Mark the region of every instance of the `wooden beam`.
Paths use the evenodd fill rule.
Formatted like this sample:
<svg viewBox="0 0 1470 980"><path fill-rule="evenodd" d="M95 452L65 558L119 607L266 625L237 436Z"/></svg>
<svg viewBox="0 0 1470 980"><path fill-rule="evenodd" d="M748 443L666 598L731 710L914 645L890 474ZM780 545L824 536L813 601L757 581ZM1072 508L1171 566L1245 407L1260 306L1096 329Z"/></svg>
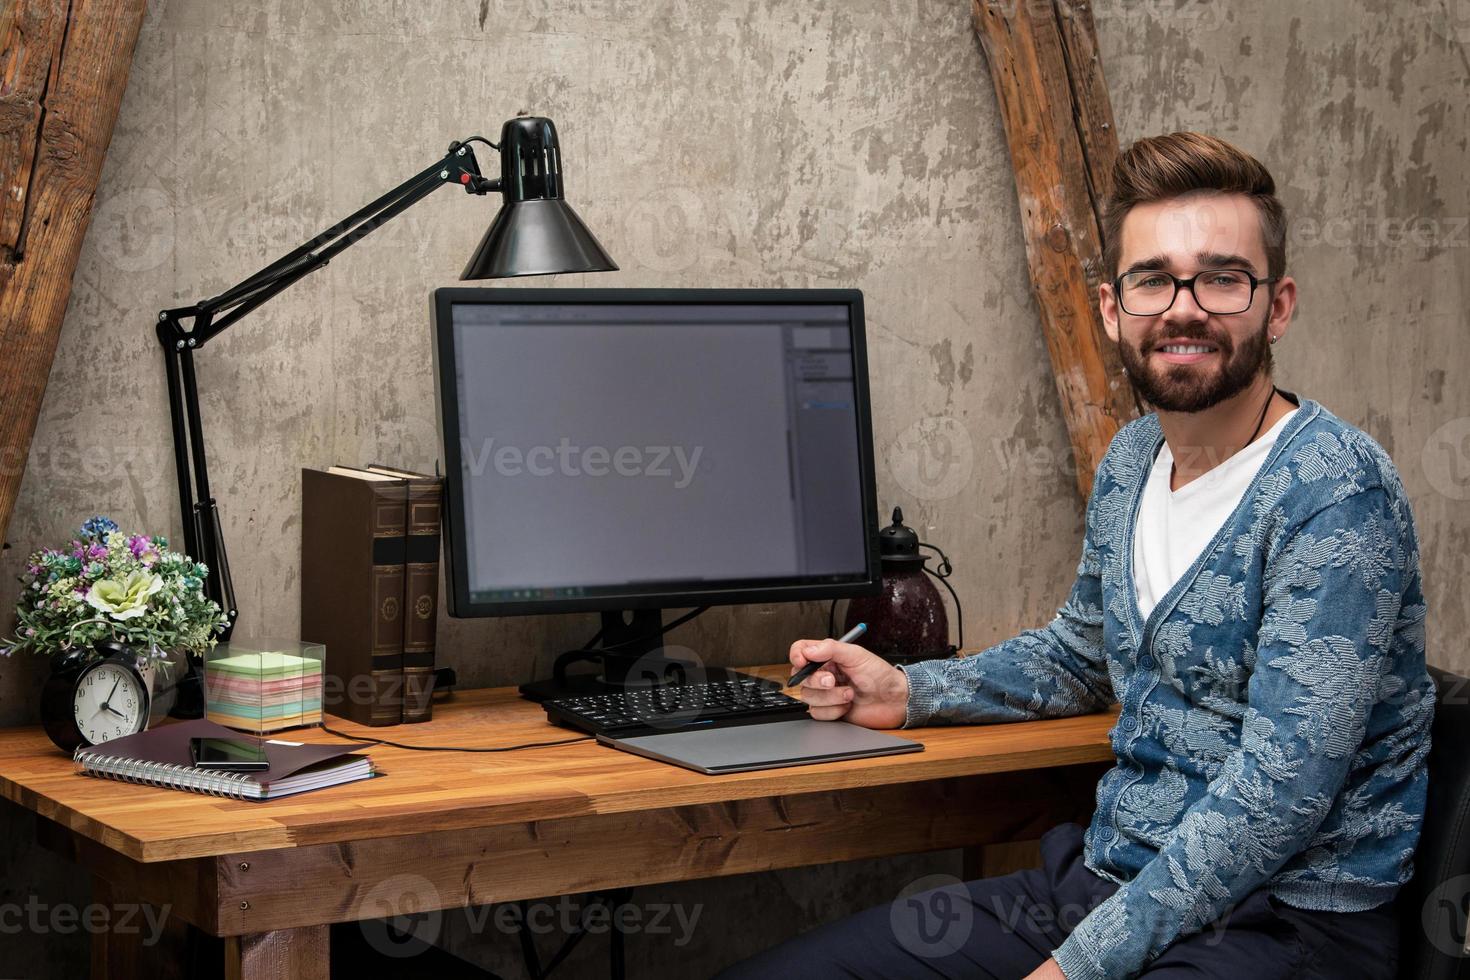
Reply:
<svg viewBox="0 0 1470 980"><path fill-rule="evenodd" d="M147 0L4 0L0 12L0 216L0 386L0 540L9 526L58 339L78 256L91 214L98 180L126 83Z"/></svg>
<svg viewBox="0 0 1470 980"><path fill-rule="evenodd" d="M314 926L229 938L225 942L225 980L327 980L330 974L329 961L330 938L327 926Z"/></svg>
<svg viewBox="0 0 1470 980"><path fill-rule="evenodd" d="M1015 176L1033 289L1074 454L1078 487L1084 499L1090 494L1093 474L1115 432L1138 413L1138 405L1113 343L1106 338L1097 304L1097 287L1104 277L1101 258L1100 208L1107 194L1118 143L1096 43L1096 31L1088 3L1069 0L972 0L973 22L994 82Z"/></svg>
<svg viewBox="0 0 1470 980"><path fill-rule="evenodd" d="M218 934L231 935L589 891L804 866L819 856L822 863L941 850L1035 837L1061 822L1087 820L1102 767L1092 765L683 807L646 813L599 816L231 855L218 859Z"/></svg>
<svg viewBox="0 0 1470 980"><path fill-rule="evenodd" d="M1096 783L1108 763L1093 762L1044 769L679 806L635 813L613 813L453 830L425 830L409 835L156 862L139 862L47 819L37 821L38 843L89 871L115 895L168 908L169 919L189 923L216 937L262 935L300 927L642 884L694 879L904 853L917 853L1032 839L1061 822L1086 820L1093 806Z"/></svg>
<svg viewBox="0 0 1470 980"><path fill-rule="evenodd" d="M49 819L37 818L36 839L39 845L66 859L76 867L86 869L93 875L94 885L105 898L93 898L100 902L112 897L132 902L146 902L168 911L168 919L189 923L213 934L218 922L219 892L219 861L210 858L144 863L131 860L110 847L69 830Z"/></svg>

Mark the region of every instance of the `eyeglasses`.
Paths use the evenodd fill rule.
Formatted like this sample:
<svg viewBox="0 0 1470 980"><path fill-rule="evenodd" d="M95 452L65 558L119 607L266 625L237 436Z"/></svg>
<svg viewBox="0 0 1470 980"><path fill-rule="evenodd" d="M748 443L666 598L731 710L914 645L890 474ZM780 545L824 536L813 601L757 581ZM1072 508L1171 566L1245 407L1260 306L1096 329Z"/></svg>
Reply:
<svg viewBox="0 0 1470 980"><path fill-rule="evenodd" d="M1163 271L1151 270L1128 272L1113 281L1123 312L1136 316L1151 316L1163 313L1171 307L1180 288L1189 289L1198 306L1207 313L1225 315L1245 312L1252 304L1257 286L1277 282L1280 277L1257 278L1250 271L1239 269L1217 269L1199 272L1195 276L1181 279Z"/></svg>

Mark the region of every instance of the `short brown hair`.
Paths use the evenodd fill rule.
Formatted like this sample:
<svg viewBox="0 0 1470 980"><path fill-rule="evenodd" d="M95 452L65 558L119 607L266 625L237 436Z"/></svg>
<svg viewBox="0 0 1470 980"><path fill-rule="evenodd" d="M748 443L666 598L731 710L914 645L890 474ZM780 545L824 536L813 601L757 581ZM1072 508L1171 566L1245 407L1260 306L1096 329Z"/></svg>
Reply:
<svg viewBox="0 0 1470 980"><path fill-rule="evenodd" d="M1257 160L1223 139L1195 132L1179 132L1137 140L1120 155L1114 167L1112 192L1102 212L1103 264L1116 276L1120 259L1122 225L1128 213L1137 204L1151 203L1199 192L1249 195L1260 213L1269 277L1281 276L1285 272L1287 219L1284 208L1275 194L1275 183L1269 171Z"/></svg>

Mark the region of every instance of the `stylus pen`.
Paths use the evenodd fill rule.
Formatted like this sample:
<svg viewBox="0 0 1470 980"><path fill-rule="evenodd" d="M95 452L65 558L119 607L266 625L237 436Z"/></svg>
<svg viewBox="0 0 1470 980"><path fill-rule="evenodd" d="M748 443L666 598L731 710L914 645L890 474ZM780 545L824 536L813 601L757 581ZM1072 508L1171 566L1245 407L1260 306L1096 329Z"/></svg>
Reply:
<svg viewBox="0 0 1470 980"><path fill-rule="evenodd" d="M800 684L823 666L825 662L812 661L792 675L786 683L786 687L792 687ZM859 623L837 641L841 643L850 643L865 633L867 628L865 623Z"/></svg>

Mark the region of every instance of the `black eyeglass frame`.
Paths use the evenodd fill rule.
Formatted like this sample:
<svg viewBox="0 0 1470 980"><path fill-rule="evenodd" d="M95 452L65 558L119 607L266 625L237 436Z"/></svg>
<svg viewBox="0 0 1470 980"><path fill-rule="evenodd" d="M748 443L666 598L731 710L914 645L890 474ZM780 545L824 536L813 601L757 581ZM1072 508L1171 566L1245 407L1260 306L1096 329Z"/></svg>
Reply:
<svg viewBox="0 0 1470 980"><path fill-rule="evenodd" d="M1233 315L1245 312L1253 306L1255 290L1261 285L1271 285L1281 280L1281 276L1257 277L1250 270L1238 268L1218 268L1201 271L1187 278L1180 278L1161 270L1136 270L1117 276L1112 282L1120 309L1132 316L1158 316L1169 310L1175 301L1181 288L1187 288L1195 302L1205 312L1218 316ZM1222 272L1240 273L1247 277L1251 286L1247 304L1239 310L1225 311L1209 309L1200 299L1195 289L1195 282L1199 277ZM1169 276L1174 288L1168 302L1156 313L1135 313L1127 308L1124 302L1123 280L1127 275L1145 274Z"/></svg>

